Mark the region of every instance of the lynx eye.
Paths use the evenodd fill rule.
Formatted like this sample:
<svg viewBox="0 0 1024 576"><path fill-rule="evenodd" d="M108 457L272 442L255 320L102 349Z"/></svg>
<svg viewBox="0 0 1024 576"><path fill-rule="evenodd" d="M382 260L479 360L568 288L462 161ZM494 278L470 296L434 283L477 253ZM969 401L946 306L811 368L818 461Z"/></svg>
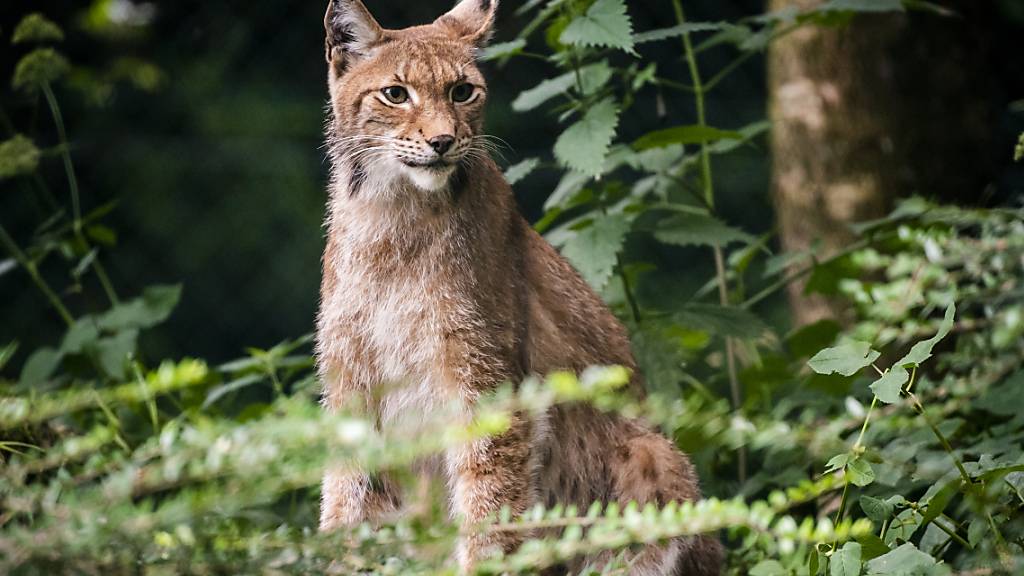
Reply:
<svg viewBox="0 0 1024 576"><path fill-rule="evenodd" d="M451 90L451 99L457 103L463 103L469 100L473 95L475 91L475 87L471 84L467 83L462 83L454 86Z"/></svg>
<svg viewBox="0 0 1024 576"><path fill-rule="evenodd" d="M385 88L381 91L387 100L395 104L401 104L406 102L409 98L408 90L401 86L390 86Z"/></svg>

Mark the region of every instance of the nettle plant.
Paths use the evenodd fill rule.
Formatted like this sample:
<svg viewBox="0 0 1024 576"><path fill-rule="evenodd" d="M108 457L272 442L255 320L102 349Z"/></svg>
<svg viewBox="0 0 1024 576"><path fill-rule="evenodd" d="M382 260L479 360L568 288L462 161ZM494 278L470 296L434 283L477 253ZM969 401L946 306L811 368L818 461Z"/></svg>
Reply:
<svg viewBox="0 0 1024 576"><path fill-rule="evenodd" d="M733 408L742 414L745 392L741 374L745 364L756 363L762 349L777 347L778 339L751 309L795 279L811 272L814 262L799 255L771 255L771 235L755 236L723 221L716 208L714 159L750 144L769 130L769 122L762 120L743 126L713 126L708 123L706 101L709 94L745 61L762 53L773 40L805 25L842 26L859 12L881 13L918 9L943 11L927 2L888 0L831 0L805 10L794 8L753 17L735 23L687 21L681 0L670 2L677 23L669 27L636 32L625 0L534 0L524 3L516 13L531 18L515 40L491 46L483 56L502 65L517 57L547 60L555 75L518 95L511 107L521 113L544 107L565 127L552 147L552 159L527 158L506 169L507 180L515 184L542 167L562 171L559 183L544 203L545 215L536 225L630 325L638 358L651 390L676 395L682 385L701 387L724 379ZM638 285L646 281L653 265L641 258L631 258L625 244L631 237L642 237L670 247L705 248L716 273L688 300L671 304L644 302L637 295ZM646 117L635 109L644 92L657 92L657 106L692 107L695 123L671 127L655 126L629 143L617 138L620 125L640 126ZM663 42L677 44L682 65L664 70L641 55L646 46ZM700 56L711 50L730 51L734 60L711 75L701 71ZM747 478L745 452L740 448L735 465L741 482ZM539 54L533 46L542 46L549 54Z"/></svg>
<svg viewBox="0 0 1024 576"><path fill-rule="evenodd" d="M476 530L546 530L512 554L481 565L480 573L534 573L575 555L690 534L720 532L729 542L728 573L753 575L1019 573L1024 535L1024 371L1024 232L1020 210L962 210L910 199L885 219L860 225L861 240L842 253L815 262L809 255L780 255L760 291L746 295L744 274L767 245L715 216L712 160L764 132L766 125L711 129L703 119L703 97L729 69L702 83L697 59L702 50L725 45L745 59L792 26L844 20L855 9L899 9L898 3L834 0L813 11L770 15L737 24L687 23L677 2L678 26L637 34L620 0L524 4L523 13L536 14L519 41L490 48L489 59L524 54L535 32L545 29L560 75L519 96L518 109L565 101L554 109L568 125L552 150L564 174L539 225L631 324L654 395L639 403L619 393L628 375L618 367L593 368L581 375L556 374L506 387L482 403L472 427L453 427L442 412L421 428L379 434L371 421L320 411L306 336L216 367L199 360L148 362L137 348L140 333L159 329L179 298L179 287L150 287L134 299L119 299L100 265L117 236L100 222L110 207L86 210L89 198L80 193L54 87L69 64L51 47L64 33L41 15L28 16L13 34L18 46L29 46L15 71L15 88L50 111L56 143L45 134L18 134L12 121L0 147L0 178L50 209L21 244L1 226L0 279L29 282L51 303L45 319L67 326L59 343L25 352L14 341L0 348L0 572L15 574L49 571L100 574L128 572L451 574L456 528L435 498L382 526L329 534L315 532L320 471L335 458L356 459L368 470L403 468L421 456L507 428L511 413L582 401L651 421L669 432L702 463L734 454L740 481L704 476L728 498L656 507L536 508L520 518L503 513ZM719 271L690 302L663 311L639 302L634 292L644 269L623 250L626 237L645 233L666 244L707 247ZM858 321L846 330L828 321L779 337L749 310L789 281L809 273L817 290L848 299ZM699 124L657 130L628 145L612 143L639 90L673 86L696 99ZM645 42L678 40L689 80L671 81L633 55ZM724 373L725 401L684 369L683 362L706 364L708 374ZM67 202L59 202L38 176L53 170L67 181ZM531 158L506 173L514 181L546 162ZM99 303L71 297L88 283L108 300ZM608 573L629 573L621 562Z"/></svg>

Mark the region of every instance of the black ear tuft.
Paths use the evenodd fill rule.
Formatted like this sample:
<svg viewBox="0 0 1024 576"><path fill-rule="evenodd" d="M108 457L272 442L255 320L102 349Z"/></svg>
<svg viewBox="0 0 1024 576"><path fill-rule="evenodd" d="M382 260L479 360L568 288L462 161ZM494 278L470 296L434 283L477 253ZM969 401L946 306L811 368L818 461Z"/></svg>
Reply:
<svg viewBox="0 0 1024 576"><path fill-rule="evenodd" d="M436 23L444 25L456 31L462 39L479 47L485 46L492 36L494 22L497 14L498 0L461 0L452 10L437 19Z"/></svg>
<svg viewBox="0 0 1024 576"><path fill-rule="evenodd" d="M336 60L364 55L367 50L383 39L383 30L360 0L330 0L324 19L326 35L326 58L329 63L344 64Z"/></svg>

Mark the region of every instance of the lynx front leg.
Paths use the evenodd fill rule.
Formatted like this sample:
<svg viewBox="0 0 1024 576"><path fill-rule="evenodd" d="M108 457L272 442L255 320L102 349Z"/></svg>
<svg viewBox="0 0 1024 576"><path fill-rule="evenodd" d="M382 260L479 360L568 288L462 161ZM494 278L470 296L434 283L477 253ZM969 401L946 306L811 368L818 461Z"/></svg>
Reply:
<svg viewBox="0 0 1024 576"><path fill-rule="evenodd" d="M326 472L322 482L322 493L320 529L326 531L341 527L350 527L365 522L375 522L398 510L400 505L400 493L398 487L386 473L372 476L360 471L340 467Z"/></svg>
<svg viewBox="0 0 1024 576"><path fill-rule="evenodd" d="M464 533L457 550L457 558L462 572L467 573L483 558L495 551L511 552L529 535L521 533L485 533L477 530L477 525L489 516L497 514L502 507L509 506L513 516L520 515L533 505L535 492L530 463L532 431L531 423L521 415L515 415L508 431L501 435L476 441L466 446L450 450L446 457L454 511L463 523Z"/></svg>

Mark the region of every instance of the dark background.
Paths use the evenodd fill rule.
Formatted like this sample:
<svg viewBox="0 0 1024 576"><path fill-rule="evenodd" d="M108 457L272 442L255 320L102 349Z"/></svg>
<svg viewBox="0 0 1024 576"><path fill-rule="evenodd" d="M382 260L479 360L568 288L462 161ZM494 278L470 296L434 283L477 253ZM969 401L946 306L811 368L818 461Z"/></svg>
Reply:
<svg viewBox="0 0 1024 576"><path fill-rule="evenodd" d="M7 78L25 49L8 43L17 16L36 9L64 26L68 38L60 47L76 67L59 89L87 211L115 199L119 203L107 222L118 233L118 245L103 258L122 296L131 296L152 283L184 283L183 299L166 330L144 336L143 346L154 357L201 356L216 361L235 357L247 346L264 347L311 331L317 302L326 166L321 146L326 96L322 22L325 1L197 2L37 2L6 0L0 8L0 68ZM992 69L992 86L978 86L992 102L993 158L1004 158L979 176L978 187L964 193L966 202L1001 202L1024 187L1021 171L1011 166L1009 154L1015 135L1024 129L1021 103L1013 104L1024 92L1020 37L1024 24L1024 1L980 1L967 25L981 31L977 65ZM508 141L503 166L534 155L550 159L550 148L563 126L542 110L525 115L513 113L508 104L519 92L556 73L551 64L518 58L502 68L489 66L489 132ZM763 142L716 161L716 186L723 218L757 234L772 230L774 224L768 186L770 165ZM713 92L709 102L709 124L732 129L765 118L765 58L752 58ZM39 342L23 342L27 349L60 338L56 321L27 331L25 323L37 322L45 302L16 272L0 275L0 343L25 334ZM367 5L386 28L429 22L451 6L444 0L410 2L367 0ZM47 212L15 190L1 189L0 220L24 240ZM685 3L690 21L732 21L764 11L761 0L694 0ZM38 101L15 93L3 85L4 112L20 130L52 135L49 117ZM532 221L557 180L555 171L537 173L515 187L523 209ZM630 11L638 31L674 24L670 1L630 2ZM676 43L662 42L643 49L658 60L659 75L681 79L685 71ZM686 278L706 278L707 258L673 260L669 271L680 275L680 291L693 291ZM502 4L497 41L508 40L528 21L513 14L519 3L507 0ZM657 124L653 90L634 105L650 120L621 128L624 141ZM667 93L668 124L692 122L692 100ZM724 47L702 54L703 70L720 70L736 53ZM103 309L103 295L91 285L81 294L66 294L67 300ZM43 265L55 288L71 285L61 265ZM59 170L47 170L50 187L61 201L68 189ZM534 38L530 47L543 51Z"/></svg>

